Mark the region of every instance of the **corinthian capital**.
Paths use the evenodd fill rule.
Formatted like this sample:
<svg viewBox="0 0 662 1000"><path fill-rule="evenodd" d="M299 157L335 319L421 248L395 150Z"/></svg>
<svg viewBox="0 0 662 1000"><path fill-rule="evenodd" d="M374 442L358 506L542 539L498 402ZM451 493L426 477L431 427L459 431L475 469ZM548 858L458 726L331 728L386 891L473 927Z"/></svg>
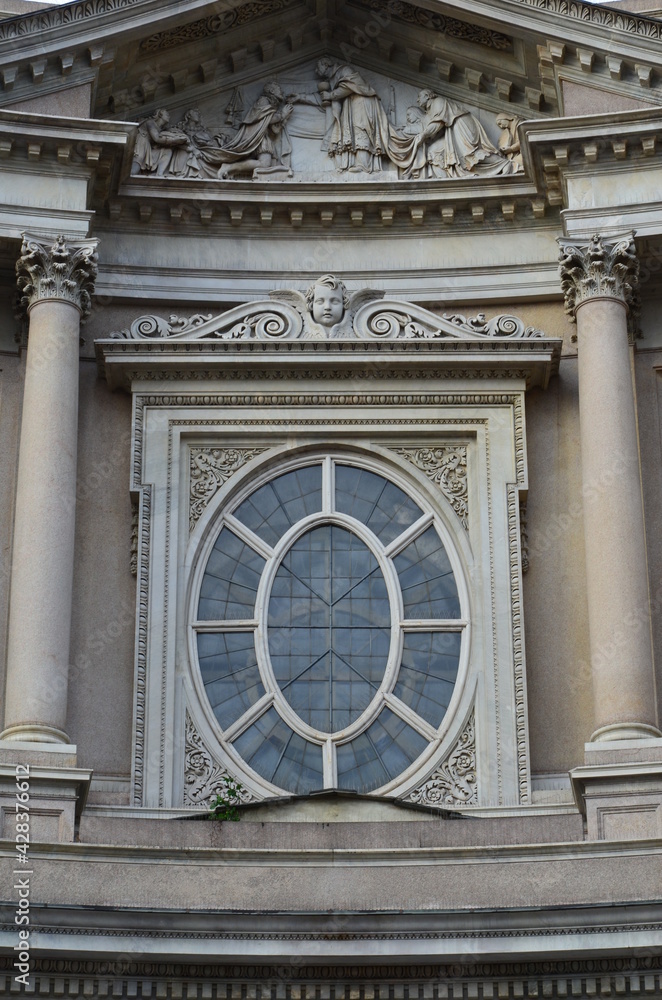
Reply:
<svg viewBox="0 0 662 1000"><path fill-rule="evenodd" d="M638 284L639 274L639 261L636 254L633 232L607 240L596 233L589 242L580 243L562 239L558 241L561 248L559 270L566 311L574 320L577 307L586 300L597 297L615 298L623 302L628 309L630 330L635 328L639 310Z"/></svg>
<svg viewBox="0 0 662 1000"><path fill-rule="evenodd" d="M97 241L71 242L59 235L52 245L23 234L21 253L16 265L17 280L21 308L26 310L35 302L45 299L61 299L78 307L83 317L89 313L94 285L98 272L96 251Z"/></svg>

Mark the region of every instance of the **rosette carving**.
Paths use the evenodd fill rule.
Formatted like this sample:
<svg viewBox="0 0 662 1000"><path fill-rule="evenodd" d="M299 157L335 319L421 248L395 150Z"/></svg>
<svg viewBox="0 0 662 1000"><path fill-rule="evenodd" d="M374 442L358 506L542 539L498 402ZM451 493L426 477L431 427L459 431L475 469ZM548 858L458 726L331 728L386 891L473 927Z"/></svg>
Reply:
<svg viewBox="0 0 662 1000"><path fill-rule="evenodd" d="M184 806L208 806L218 793L223 794L226 788L225 779L230 778L234 780L235 776L214 759L196 729L188 713L186 715L184 797ZM242 786L237 793L238 801L245 803L252 801L254 797L251 792Z"/></svg>
<svg viewBox="0 0 662 1000"><path fill-rule="evenodd" d="M559 269L566 313L574 320L577 307L589 299L597 297L615 298L623 302L628 310L628 323L631 334L636 332L640 306L638 289L639 273L639 262L636 252L633 232L613 239L606 239L597 234L587 242L559 241L560 248Z"/></svg>
<svg viewBox="0 0 662 1000"><path fill-rule="evenodd" d="M409 796L410 801L424 805L443 806L476 805L478 800L475 733L475 720L473 711L461 735L446 760L439 766L428 780L413 791Z"/></svg>
<svg viewBox="0 0 662 1000"><path fill-rule="evenodd" d="M37 301L44 299L60 299L75 305L80 311L83 317L89 314L94 285L98 272L97 240L70 242L60 235L52 245L24 235L20 256L16 264L17 284L19 292L19 302L21 309L26 310Z"/></svg>
<svg viewBox="0 0 662 1000"><path fill-rule="evenodd" d="M402 448L394 450L425 473L428 478L437 485L460 519L464 528L468 529L467 450L465 446L422 448Z"/></svg>

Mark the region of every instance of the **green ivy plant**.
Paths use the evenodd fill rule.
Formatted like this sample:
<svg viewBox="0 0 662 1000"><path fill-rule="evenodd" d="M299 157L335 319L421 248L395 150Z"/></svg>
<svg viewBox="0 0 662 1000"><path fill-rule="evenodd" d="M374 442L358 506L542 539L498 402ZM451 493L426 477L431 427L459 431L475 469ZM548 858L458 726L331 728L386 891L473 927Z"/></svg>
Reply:
<svg viewBox="0 0 662 1000"><path fill-rule="evenodd" d="M240 795L244 786L228 774L224 774L221 778L222 787L210 804L209 819L221 821L239 821L241 817L240 812Z"/></svg>

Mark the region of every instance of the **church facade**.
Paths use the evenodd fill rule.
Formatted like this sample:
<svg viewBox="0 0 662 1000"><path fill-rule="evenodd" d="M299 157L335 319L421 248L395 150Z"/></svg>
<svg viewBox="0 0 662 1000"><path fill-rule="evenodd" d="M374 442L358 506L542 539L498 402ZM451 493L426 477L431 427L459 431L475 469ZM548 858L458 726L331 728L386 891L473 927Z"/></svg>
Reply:
<svg viewBox="0 0 662 1000"><path fill-rule="evenodd" d="M6 0L0 25L0 351L0 552L2 995L317 1000L662 996L662 541L662 334L659 323L662 252L662 21L644 0L598 5L560 0L222 0L79 0L53 8Z"/></svg>

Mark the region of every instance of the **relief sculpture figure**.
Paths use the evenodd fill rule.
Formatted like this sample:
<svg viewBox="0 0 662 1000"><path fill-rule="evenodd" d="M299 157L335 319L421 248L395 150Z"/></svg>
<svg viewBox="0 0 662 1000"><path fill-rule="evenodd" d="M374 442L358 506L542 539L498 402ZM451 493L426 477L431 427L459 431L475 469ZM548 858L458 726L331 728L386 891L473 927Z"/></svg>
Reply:
<svg viewBox="0 0 662 1000"><path fill-rule="evenodd" d="M420 128L413 136L405 137L403 129L401 140L392 146L393 160L400 166L403 177L429 176L439 178L459 178L477 176L493 176L514 173L513 162L492 143L476 116L461 105L429 90L421 90L419 94L417 104L422 113Z"/></svg>
<svg viewBox="0 0 662 1000"><path fill-rule="evenodd" d="M320 77L317 94L292 94L288 99L293 103L304 103L318 106L327 111L327 128L322 147L334 161L337 170L358 173L372 173L381 169L381 157L389 154L390 126L380 99L374 89L350 66L336 62L328 58L321 58L317 64L316 73Z"/></svg>
<svg viewBox="0 0 662 1000"><path fill-rule="evenodd" d="M287 132L286 123L292 111L292 105L285 102L281 88L276 82L270 82L264 86L262 95L256 100L244 118L237 132L229 142L219 148L207 147L202 150L203 169L205 173L226 178L242 173L255 172L256 176L267 173L290 173L291 144Z"/></svg>
<svg viewBox="0 0 662 1000"><path fill-rule="evenodd" d="M168 129L170 118L166 109L158 109L153 116L144 120L138 127L131 173L153 174L160 177L181 169L179 165L172 170L173 158L183 155L184 168L186 164L189 140L185 132L180 128Z"/></svg>
<svg viewBox="0 0 662 1000"><path fill-rule="evenodd" d="M498 115L496 122L497 126L502 130L502 134L499 139L498 146L499 150L511 161L514 173L522 173L524 170L520 143L517 132L518 126L524 120L516 115L503 113Z"/></svg>

